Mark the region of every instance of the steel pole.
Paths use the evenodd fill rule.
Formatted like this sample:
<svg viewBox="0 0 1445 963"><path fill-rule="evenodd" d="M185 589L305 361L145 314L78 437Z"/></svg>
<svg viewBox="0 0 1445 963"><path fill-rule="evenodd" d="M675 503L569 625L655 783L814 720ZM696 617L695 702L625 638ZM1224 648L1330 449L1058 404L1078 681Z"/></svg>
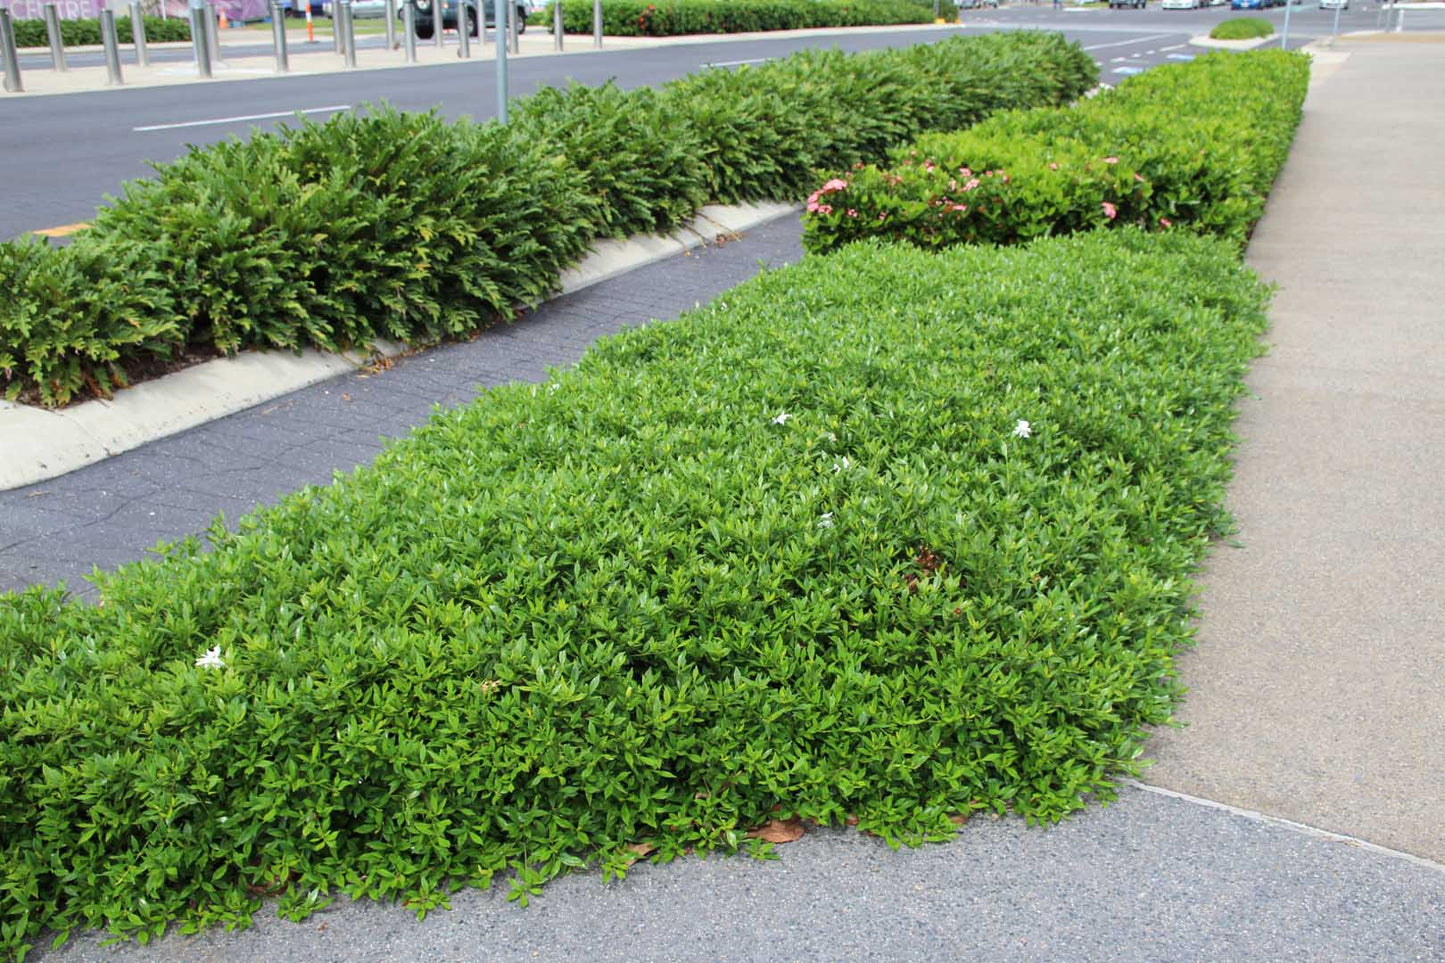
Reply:
<svg viewBox="0 0 1445 963"><path fill-rule="evenodd" d="M102 9L99 13L99 24L107 76L106 86L123 86L123 81L116 29L114 11L109 9Z"/></svg>
<svg viewBox="0 0 1445 963"><path fill-rule="evenodd" d="M432 0L434 28L434 44L439 49L444 48L444 0ZM458 0L459 6L462 0Z"/></svg>
<svg viewBox="0 0 1445 963"><path fill-rule="evenodd" d="M207 0L203 13L205 35L211 64L213 68L223 62L220 52L219 41L219 30L215 0Z"/></svg>
<svg viewBox="0 0 1445 963"><path fill-rule="evenodd" d="M508 6L509 28L508 32L509 40L509 49L512 54L520 54L520 31L522 18L518 16L514 4L516 0L508 0Z"/></svg>
<svg viewBox="0 0 1445 963"><path fill-rule="evenodd" d="M270 0L269 8L272 22L273 45L276 63L276 73L281 74L289 73L289 57L284 17L284 11L281 5L281 0Z"/></svg>
<svg viewBox="0 0 1445 963"><path fill-rule="evenodd" d="M405 63L414 64L417 58L415 25L416 7L415 0L404 0L402 13L403 19L402 26Z"/></svg>
<svg viewBox="0 0 1445 963"><path fill-rule="evenodd" d="M553 16L554 50L561 52L564 48L564 22L563 15L562 0L553 0Z"/></svg>
<svg viewBox="0 0 1445 963"><path fill-rule="evenodd" d="M1291 0L1285 0L1285 12L1282 30L1280 49L1282 50L1287 49L1287 45L1289 33L1290 15L1292 4Z"/></svg>
<svg viewBox="0 0 1445 963"><path fill-rule="evenodd" d="M354 68L356 64L356 50L352 9L352 0L340 0L340 10L343 27L343 53L345 66Z"/></svg>
<svg viewBox="0 0 1445 963"><path fill-rule="evenodd" d="M600 49L603 45L603 27L602 0L593 0L593 31L594 47Z"/></svg>
<svg viewBox="0 0 1445 963"><path fill-rule="evenodd" d="M65 57L63 38L58 10L54 2L47 2L44 6L44 16L53 68L57 71L67 71L68 67Z"/></svg>
<svg viewBox="0 0 1445 963"><path fill-rule="evenodd" d="M385 24L385 42L388 50L395 50L397 46L396 23L398 15L397 0L385 0L384 10Z"/></svg>
<svg viewBox="0 0 1445 963"><path fill-rule="evenodd" d="M130 5L131 15L131 28L133 43L136 53L137 65L145 67L150 65L142 5L140 0L132 0Z"/></svg>
<svg viewBox="0 0 1445 963"><path fill-rule="evenodd" d="M24 92L21 77L11 13L8 8L0 8L0 60L3 64L4 75L3 82L4 89L11 92Z"/></svg>
<svg viewBox="0 0 1445 963"><path fill-rule="evenodd" d="M1340 13L1343 2L1343 0L1338 0L1335 7L1332 31L1332 39L1337 39Z"/></svg>
<svg viewBox="0 0 1445 963"><path fill-rule="evenodd" d="M471 55L470 50L470 23L466 6L463 2L459 7L457 31L458 35L458 57L462 59L469 59Z"/></svg>
<svg viewBox="0 0 1445 963"><path fill-rule="evenodd" d="M508 122L508 68L507 55L511 0L497 0L495 16L497 21L495 30L496 42L497 89L498 103L498 121L505 126Z"/></svg>
<svg viewBox="0 0 1445 963"><path fill-rule="evenodd" d="M193 48L198 75L202 78L211 78L213 74L208 38L204 25L206 14L205 7L193 6L189 8L190 29Z"/></svg>

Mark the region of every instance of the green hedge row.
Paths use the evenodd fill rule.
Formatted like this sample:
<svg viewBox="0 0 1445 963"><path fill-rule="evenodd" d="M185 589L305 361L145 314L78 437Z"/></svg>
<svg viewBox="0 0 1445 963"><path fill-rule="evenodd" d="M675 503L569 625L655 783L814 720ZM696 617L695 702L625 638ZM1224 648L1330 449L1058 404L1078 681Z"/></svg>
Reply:
<svg viewBox="0 0 1445 963"><path fill-rule="evenodd" d="M931 23L934 19L932 0L753 0L660 0L656 4L637 0L603 0L604 33L611 36L667 36L693 34L728 33L826 27ZM593 11L591 3L574 0L563 4L564 32L590 34L593 29ZM942 0L939 16L953 21L958 16L954 0ZM552 24L549 5L544 23Z"/></svg>
<svg viewBox="0 0 1445 963"><path fill-rule="evenodd" d="M1171 656L1191 639L1190 576L1220 526L1234 402L1264 324L1264 290L1224 240L1128 230L940 253L870 242L753 279L697 313L609 339L547 384L498 387L391 445L375 464L264 510L150 561L96 576L104 606L68 603L59 589L0 596L0 952L81 926L147 939L169 924L247 923L268 892L295 918L325 904L333 890L436 908L454 888L504 878L523 901L556 874L590 863L620 877L645 845L664 861L690 848L736 850L748 829L772 818L857 823L896 844L951 836L953 815L987 809L1051 821L1112 793L1114 772L1133 772L1147 726L1166 722L1177 693Z"/></svg>
<svg viewBox="0 0 1445 963"><path fill-rule="evenodd" d="M752 68L707 71L651 90L570 87L519 104L513 126L458 124L381 109L199 149L130 185L63 249L36 241L0 243L0 374L11 396L61 405L80 392L103 394L124 381L127 362L170 355L184 345L213 345L227 353L250 347L343 349L383 337L418 343L472 331L548 294L563 267L578 260L595 237L670 229L709 198L725 201L800 198L820 170L884 158L886 149L932 129L962 128L998 110L1065 103L1092 85L1097 71L1088 54L1056 35L1018 33L870 53L806 52Z"/></svg>
<svg viewBox="0 0 1445 963"><path fill-rule="evenodd" d="M190 40L189 22L184 18L164 18L143 16L147 41L152 42ZM97 45L102 43L98 19L65 19L60 22L64 45ZM49 43L44 21L37 18L13 21L17 47L47 47ZM130 15L116 15L117 41L123 45L133 44Z"/></svg>
<svg viewBox="0 0 1445 963"><path fill-rule="evenodd" d="M911 147L894 150L888 168L866 166L830 179L810 199L804 240L810 250L822 251L868 236L896 237L929 247L966 243L1011 243L1040 236L1127 224L1159 229L1173 227L1222 235L1242 244L1263 210L1266 195L1285 159L1301 114L1309 76L1309 59L1303 54L1272 51L1243 54L1219 53L1131 77L1117 88L1076 106L1044 111L1002 113L966 131L925 135Z"/></svg>

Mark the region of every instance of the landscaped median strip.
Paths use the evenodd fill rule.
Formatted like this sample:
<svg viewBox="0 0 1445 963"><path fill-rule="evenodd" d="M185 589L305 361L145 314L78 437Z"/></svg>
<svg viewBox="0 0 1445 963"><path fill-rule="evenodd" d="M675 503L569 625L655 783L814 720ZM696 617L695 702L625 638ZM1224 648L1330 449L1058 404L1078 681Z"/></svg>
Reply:
<svg viewBox="0 0 1445 963"><path fill-rule="evenodd" d="M509 876L513 896L526 900L550 877L590 862L619 877L643 851L663 861L690 849L768 849L745 832L772 819L857 824L895 843L945 838L978 809L1053 820L1111 793L1114 772L1132 772L1147 725L1164 722L1176 697L1170 657L1190 639L1189 577L1224 518L1233 407L1264 322L1265 291L1224 240L1126 230L939 253L869 242L756 278L693 314L612 337L545 384L497 387L392 445L374 465L294 496L162 558L97 577L102 606L73 605L52 589L0 597L0 923L4 950L76 926L155 936L169 923L246 922L268 892L294 917L323 905L333 889L436 908L454 887Z"/></svg>
<svg viewBox="0 0 1445 963"><path fill-rule="evenodd" d="M121 391L109 400L91 400L56 410L0 400L0 490L8 490L52 478L108 457L365 366L374 356L395 357L407 349L396 341L377 341L370 352L242 352L234 356L207 361ZM559 277L559 295L569 294L641 266L737 234L799 209L801 205L766 203L703 207L687 225L665 237L649 236L597 241L594 252Z"/></svg>

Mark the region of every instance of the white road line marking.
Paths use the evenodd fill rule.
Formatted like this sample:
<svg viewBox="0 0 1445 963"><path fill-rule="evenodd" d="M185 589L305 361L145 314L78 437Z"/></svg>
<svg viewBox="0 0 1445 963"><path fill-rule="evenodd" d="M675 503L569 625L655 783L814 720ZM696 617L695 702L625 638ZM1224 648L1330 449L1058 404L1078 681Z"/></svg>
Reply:
<svg viewBox="0 0 1445 963"><path fill-rule="evenodd" d="M1120 56L1111 59L1110 63L1115 63L1122 62L1128 59L1128 57Z"/></svg>
<svg viewBox="0 0 1445 963"><path fill-rule="evenodd" d="M1184 61L1191 61L1195 59L1195 55L1189 54L1167 54L1168 59Z"/></svg>
<svg viewBox="0 0 1445 963"><path fill-rule="evenodd" d="M1142 68L1132 67L1120 67L1113 70L1114 74L1132 75L1137 74L1142 72Z"/></svg>
<svg viewBox="0 0 1445 963"><path fill-rule="evenodd" d="M705 64L706 67L713 68L743 65L767 62L773 58L764 57L758 58L738 60L722 62L710 62Z"/></svg>
<svg viewBox="0 0 1445 963"><path fill-rule="evenodd" d="M1169 39L1179 34L1161 34L1143 37L1130 40L1099 44L1084 47L1083 50L1088 51L1123 46L1139 45L1164 39Z"/></svg>
<svg viewBox="0 0 1445 963"><path fill-rule="evenodd" d="M349 110L352 105L335 105L331 106L301 109L192 121L132 127L133 132L144 132L173 129L186 128L290 117L299 114L330 113Z"/></svg>
<svg viewBox="0 0 1445 963"><path fill-rule="evenodd" d="M1174 44L1176 45L1167 46L1160 48L1163 51L1167 51L1178 50L1188 45L1185 44Z"/></svg>
<svg viewBox="0 0 1445 963"><path fill-rule="evenodd" d="M1117 782L1139 790L1226 812L1257 822L1278 826L1314 837L1343 843L1375 853L1406 861L1436 871L1445 872L1445 866L1432 860L1409 853L1392 849L1349 835L1322 829L1287 819L1144 783L1128 778L1118 778Z"/></svg>

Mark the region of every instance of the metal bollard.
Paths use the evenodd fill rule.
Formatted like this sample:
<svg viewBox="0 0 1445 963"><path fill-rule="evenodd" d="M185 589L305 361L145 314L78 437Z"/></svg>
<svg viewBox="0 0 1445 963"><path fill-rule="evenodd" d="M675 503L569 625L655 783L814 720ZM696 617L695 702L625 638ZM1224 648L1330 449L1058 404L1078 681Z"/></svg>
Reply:
<svg viewBox="0 0 1445 963"><path fill-rule="evenodd" d="M340 0L339 8L342 35L343 53L345 67L356 67L356 51L354 29L354 22L352 14L352 0Z"/></svg>
<svg viewBox="0 0 1445 963"><path fill-rule="evenodd" d="M510 52L516 54L520 52L520 19L513 4L516 0L508 0L509 6L508 10L509 26L508 32Z"/></svg>
<svg viewBox="0 0 1445 963"><path fill-rule="evenodd" d="M269 9L272 22L273 45L276 62L276 73L285 74L289 72L289 58L283 8L280 0L270 0Z"/></svg>
<svg viewBox="0 0 1445 963"><path fill-rule="evenodd" d="M109 9L102 9L99 13L99 23L107 75L106 86L123 86L121 66L115 22L114 11Z"/></svg>
<svg viewBox="0 0 1445 963"><path fill-rule="evenodd" d="M193 48L198 74L202 78L212 78L213 72L209 44L205 27L206 9L202 6L191 6L189 10L190 29Z"/></svg>
<svg viewBox="0 0 1445 963"><path fill-rule="evenodd" d="M44 6L44 16L53 67L56 71L68 71L64 50L63 38L58 10L54 2L47 2Z"/></svg>
<svg viewBox="0 0 1445 963"><path fill-rule="evenodd" d="M459 11L459 18L457 27L458 37L458 57L462 59L469 59L471 55L470 50L470 21L464 4Z"/></svg>
<svg viewBox="0 0 1445 963"><path fill-rule="evenodd" d="M0 61L3 65L4 76L3 81L4 89L11 92L23 92L23 84L21 78L11 13L8 8L0 8Z"/></svg>
<svg viewBox="0 0 1445 963"><path fill-rule="evenodd" d="M1281 51L1287 49L1287 45L1289 36L1290 20L1290 11L1293 4L1290 0L1285 0L1285 11L1280 46Z"/></svg>
<svg viewBox="0 0 1445 963"><path fill-rule="evenodd" d="M219 44L219 29L215 4L215 0L208 0L203 10L204 30L211 63L213 67L223 64Z"/></svg>
<svg viewBox="0 0 1445 963"><path fill-rule="evenodd" d="M511 0L505 0L496 5L496 25L495 30L496 46L498 121L505 126L508 122L508 69L507 54Z"/></svg>
<svg viewBox="0 0 1445 963"><path fill-rule="evenodd" d="M395 50L397 46L396 29L396 24L398 13L397 0L385 0L384 8L385 26L385 42L388 50Z"/></svg>
<svg viewBox="0 0 1445 963"><path fill-rule="evenodd" d="M149 66L150 64L142 6L140 0L133 0L130 4L131 26L132 38L135 49L138 66Z"/></svg>
<svg viewBox="0 0 1445 963"><path fill-rule="evenodd" d="M444 0L432 0L433 10L433 33L435 46L440 49L444 47Z"/></svg>
<svg viewBox="0 0 1445 963"><path fill-rule="evenodd" d="M327 7L331 22L333 33L333 50L338 53L344 53L344 43L340 25L340 19L339 0L330 0Z"/></svg>
<svg viewBox="0 0 1445 963"><path fill-rule="evenodd" d="M554 50L561 52L564 48L564 26L563 17L562 0L553 0L553 14Z"/></svg>
<svg viewBox="0 0 1445 963"><path fill-rule="evenodd" d="M603 45L603 31L602 0L593 0L593 31L594 47L600 49Z"/></svg>
<svg viewBox="0 0 1445 963"><path fill-rule="evenodd" d="M416 42L415 23L416 7L415 0L404 0L402 15L403 42L405 59L405 63L410 64L416 63Z"/></svg>

